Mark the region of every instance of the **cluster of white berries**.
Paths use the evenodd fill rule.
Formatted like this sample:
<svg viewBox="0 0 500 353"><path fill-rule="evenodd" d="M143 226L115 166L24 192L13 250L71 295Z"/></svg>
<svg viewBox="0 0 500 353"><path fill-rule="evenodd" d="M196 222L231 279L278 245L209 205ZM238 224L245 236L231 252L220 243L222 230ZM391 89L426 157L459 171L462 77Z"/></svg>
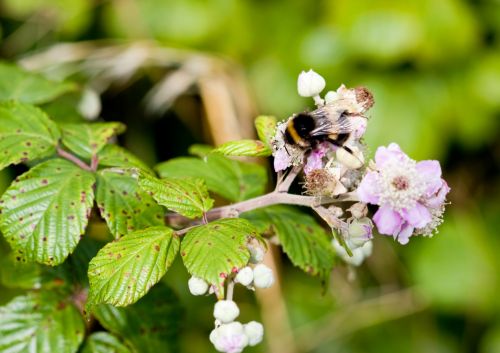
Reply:
<svg viewBox="0 0 500 353"><path fill-rule="evenodd" d="M264 251L261 247L248 245L250 253L250 265L246 266L227 278L228 284L227 296L225 300L220 300L215 304L213 314L215 319L215 327L210 334L210 340L214 346L219 352L232 353L238 353L248 346L254 346L258 344L262 341L264 332L263 325L255 321L244 324L234 320L239 316L240 311L236 303L232 300L233 286L238 283L253 291L256 288L269 288L274 284L275 280L272 269L261 263L264 258ZM214 293L214 289L207 282L200 278L193 276L188 281L189 292L194 295L202 295Z"/></svg>
<svg viewBox="0 0 500 353"><path fill-rule="evenodd" d="M239 353L247 346L254 346L258 344L262 341L264 332L263 325L255 321L244 324L234 320L239 316L239 309L235 302L231 300L219 300L214 307L214 316L216 320L214 329L210 334L210 340L214 346L219 352L232 353Z"/></svg>

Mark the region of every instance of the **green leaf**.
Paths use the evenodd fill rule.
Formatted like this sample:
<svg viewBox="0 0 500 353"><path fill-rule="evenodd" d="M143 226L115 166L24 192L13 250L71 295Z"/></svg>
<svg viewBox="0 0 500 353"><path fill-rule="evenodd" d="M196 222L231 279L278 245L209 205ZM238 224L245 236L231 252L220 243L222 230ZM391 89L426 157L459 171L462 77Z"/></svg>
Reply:
<svg viewBox="0 0 500 353"><path fill-rule="evenodd" d="M21 103L13 102L4 102L0 104L0 170L11 164L17 164L38 158L46 157L54 154L60 135L57 127L55 123L51 121L43 111L33 106Z"/></svg>
<svg viewBox="0 0 500 353"><path fill-rule="evenodd" d="M0 229L6 239L22 258L50 265L56 265L64 261L69 254L74 250L86 228L94 199L93 186L95 182L94 175L77 167L73 163L60 159L52 159L38 165L16 179L0 199Z"/></svg>
<svg viewBox="0 0 500 353"><path fill-rule="evenodd" d="M95 332L89 336L86 340L81 353L130 353L131 351L128 347L123 344L118 338L111 334L107 332Z"/></svg>
<svg viewBox="0 0 500 353"><path fill-rule="evenodd" d="M246 245L251 238L256 236L256 229L247 220L235 218L233 219L220 219L220 220L196 227L189 231L182 241L181 248L181 255L188 272L193 275L202 278L206 281L218 287L218 296L222 298L224 291L223 285L225 278L235 270L239 269L247 265L250 255Z"/></svg>
<svg viewBox="0 0 500 353"><path fill-rule="evenodd" d="M207 187L202 179L190 178L179 179L175 178L170 178L160 179L145 173L139 173L139 183L140 187L151 195L159 204L164 206L169 209L189 218L195 218L199 217L212 208L214 200L209 197Z"/></svg>
<svg viewBox="0 0 500 353"><path fill-rule="evenodd" d="M190 155L197 156L201 158L203 158L210 154L214 149L213 146L201 144L194 144L189 147L188 152Z"/></svg>
<svg viewBox="0 0 500 353"><path fill-rule="evenodd" d="M70 256L66 262L61 265L65 267L66 273L70 273L70 279L74 285L85 287L89 287L88 274L88 270L89 262L95 257L98 252L105 244L104 242L96 240L90 237L88 233L81 240L75 250ZM55 268L62 267L59 266Z"/></svg>
<svg viewBox="0 0 500 353"><path fill-rule="evenodd" d="M62 140L63 144L73 152L84 158L90 158L98 152L108 143L110 138L125 131L125 125L117 122L106 122L108 123L76 124L61 124Z"/></svg>
<svg viewBox="0 0 500 353"><path fill-rule="evenodd" d="M15 298L5 306L0 308L0 351L12 353L31 352L44 353L65 352L69 353L76 352L84 336L85 330L83 319L78 311L70 302L52 291L30 293L25 296L19 296Z"/></svg>
<svg viewBox="0 0 500 353"><path fill-rule="evenodd" d="M62 123L80 123L85 121L78 109L79 104L81 103L82 97L82 91L71 91L73 92L66 93L47 103L40 105L40 107L50 118L50 119L59 124Z"/></svg>
<svg viewBox="0 0 500 353"><path fill-rule="evenodd" d="M259 139L263 142L268 146L271 146L271 141L274 136L276 132L277 119L273 116L267 116L261 115L256 118L254 123L256 128Z"/></svg>
<svg viewBox="0 0 500 353"><path fill-rule="evenodd" d="M108 144L103 147L98 153L99 165L101 167L117 167L130 168L135 167L146 171L151 172L150 168L143 162L137 157L127 150L117 145Z"/></svg>
<svg viewBox="0 0 500 353"><path fill-rule="evenodd" d="M94 313L95 316L102 326L111 332L123 338L135 353L168 353L180 352L178 345L179 330L182 317L183 311L179 304L179 299L172 290L161 283L159 283L144 297L134 304L125 308L119 308L108 305L100 305L95 308Z"/></svg>
<svg viewBox="0 0 500 353"><path fill-rule="evenodd" d="M69 82L59 82L51 81L38 74L25 71L14 65L0 62L0 101L16 100L24 103L39 104L47 102L65 93L76 89L76 85Z"/></svg>
<svg viewBox="0 0 500 353"><path fill-rule="evenodd" d="M67 268L63 265L52 267L46 266L31 262L25 263L19 255L18 257L15 253L11 253L0 260L0 283L8 288L36 289L45 288L69 288L72 282L72 273L68 272Z"/></svg>
<svg viewBox="0 0 500 353"><path fill-rule="evenodd" d="M230 156L246 156L257 157L262 156L266 157L271 155L272 153L271 149L267 145L261 141L255 140L250 140L241 140L228 142L221 145L214 150L214 153L219 153Z"/></svg>
<svg viewBox="0 0 500 353"><path fill-rule="evenodd" d="M107 303L119 306L125 306L135 302L147 293L150 288L160 280L172 263L179 249L179 238L173 234L173 230L166 227L152 227L147 229L127 234L118 240L107 244L98 253L90 262L88 275L90 284L89 298L87 303L87 307L101 303Z"/></svg>
<svg viewBox="0 0 500 353"><path fill-rule="evenodd" d="M105 169L98 172L97 176L98 178L96 197L101 216L105 219L112 234L118 238L132 231L143 229L151 226L164 225L164 211L151 196L139 188L137 180L132 176L131 171L125 170L119 173L112 169Z"/></svg>
<svg viewBox="0 0 500 353"><path fill-rule="evenodd" d="M265 167L254 163L249 163L233 160L221 155L215 154L211 154L202 160L194 157L187 157L175 158L163 163L159 164L156 168L161 177L198 177L204 179L209 190L218 194L228 200L236 202L264 194L267 182L267 173Z"/></svg>
<svg viewBox="0 0 500 353"><path fill-rule="evenodd" d="M282 245L284 251L288 256L293 264L310 274L324 276L328 275L333 267L335 255L330 241L323 228L316 222L314 218L292 207L284 206L273 206L245 213L241 216L253 222L261 232L267 231L271 229L276 233Z"/></svg>

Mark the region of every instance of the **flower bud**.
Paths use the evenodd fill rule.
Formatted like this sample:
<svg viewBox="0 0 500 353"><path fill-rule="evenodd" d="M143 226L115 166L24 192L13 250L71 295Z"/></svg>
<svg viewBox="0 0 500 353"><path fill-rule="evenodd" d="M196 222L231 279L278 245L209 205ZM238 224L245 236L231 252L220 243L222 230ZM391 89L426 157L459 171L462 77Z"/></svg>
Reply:
<svg viewBox="0 0 500 353"><path fill-rule="evenodd" d="M271 287L274 283L275 279L271 268L263 264L259 264L254 268L253 272L254 278L254 285L259 288L267 288Z"/></svg>
<svg viewBox="0 0 500 353"><path fill-rule="evenodd" d="M203 280L203 279L193 276L189 279L188 284L189 290L191 294L196 296L203 295L206 293L209 287L208 283Z"/></svg>
<svg viewBox="0 0 500 353"><path fill-rule="evenodd" d="M211 332L209 337L217 351L221 352L230 353L238 353L242 352L244 348L248 345L248 338L244 330L243 325L239 322L233 322L226 324L224 324L216 328Z"/></svg>
<svg viewBox="0 0 500 353"><path fill-rule="evenodd" d="M371 255L373 245L371 241L366 242L364 245L355 249L351 249L353 256L349 256L344 248L340 245L336 239L332 239L332 244L338 256L345 262L353 266L357 266L361 265L365 258Z"/></svg>
<svg viewBox="0 0 500 353"><path fill-rule="evenodd" d="M235 302L231 300L219 300L215 305L213 314L215 318L223 323L229 323L233 321L239 314L239 309Z"/></svg>
<svg viewBox="0 0 500 353"><path fill-rule="evenodd" d="M347 151L345 148L338 148L336 151L336 159L346 167L350 169L357 169L363 166L364 162L364 158L363 155L359 149L352 147L351 149L352 153Z"/></svg>
<svg viewBox="0 0 500 353"><path fill-rule="evenodd" d="M372 232L373 224L369 218L365 217L363 218L354 220L350 223L348 228L349 242L352 246L351 248L354 249L361 247L367 242L373 238Z"/></svg>
<svg viewBox="0 0 500 353"><path fill-rule="evenodd" d="M253 280L253 271L249 266L242 268L238 273L235 278L236 282L241 284L245 286L247 286L251 284Z"/></svg>
<svg viewBox="0 0 500 353"><path fill-rule="evenodd" d="M87 87L83 92L82 98L78 104L77 108L79 113L87 120L95 120L99 115L101 111L101 103L100 96L93 90Z"/></svg>
<svg viewBox="0 0 500 353"><path fill-rule="evenodd" d="M325 96L324 98L326 103L331 103L338 99L338 93L335 91L328 91Z"/></svg>
<svg viewBox="0 0 500 353"><path fill-rule="evenodd" d="M257 246L256 247L250 246L248 246L248 248L250 252L250 262L256 264L262 262L264 258L264 251L261 247Z"/></svg>
<svg viewBox="0 0 500 353"><path fill-rule="evenodd" d="M354 204L347 210L352 214L353 217L358 219L361 218L366 217L368 210L367 204L362 202L358 202Z"/></svg>
<svg viewBox="0 0 500 353"><path fill-rule="evenodd" d="M307 72L303 71L299 74L297 85L299 95L303 97L313 97L318 95L325 87L326 83L323 77L315 72L312 69Z"/></svg>
<svg viewBox="0 0 500 353"><path fill-rule="evenodd" d="M254 346L262 342L264 331L263 325L261 323L254 321L252 321L244 325L244 331L246 335L248 338L248 345L250 346Z"/></svg>

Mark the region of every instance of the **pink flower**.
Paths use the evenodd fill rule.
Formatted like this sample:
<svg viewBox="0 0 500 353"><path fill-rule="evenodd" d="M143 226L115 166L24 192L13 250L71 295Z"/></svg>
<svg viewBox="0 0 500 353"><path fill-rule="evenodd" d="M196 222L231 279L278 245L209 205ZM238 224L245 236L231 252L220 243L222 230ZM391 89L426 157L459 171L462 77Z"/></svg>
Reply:
<svg viewBox="0 0 500 353"><path fill-rule="evenodd" d="M314 170L323 168L323 157L325 157L328 151L332 149L333 145L327 142L320 143L315 149L313 149L307 158L306 163L304 167L304 172L307 174Z"/></svg>
<svg viewBox="0 0 500 353"><path fill-rule="evenodd" d="M378 230L382 234L391 235L402 244L408 243L410 236L417 233L422 234L431 234L440 223L444 207L446 196L450 189L447 184L441 177L441 170L439 162L430 160L418 162L411 159L403 152L397 144L393 143L386 147L378 147L375 157L376 170L368 172L361 182L357 190L360 201L367 203L375 204L380 206L373 218Z"/></svg>

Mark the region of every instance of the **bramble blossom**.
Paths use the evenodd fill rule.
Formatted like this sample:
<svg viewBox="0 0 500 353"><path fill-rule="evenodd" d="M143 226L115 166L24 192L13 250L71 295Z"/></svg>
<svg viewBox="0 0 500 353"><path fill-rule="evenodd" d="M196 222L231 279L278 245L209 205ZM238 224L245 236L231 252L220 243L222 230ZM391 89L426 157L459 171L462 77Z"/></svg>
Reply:
<svg viewBox="0 0 500 353"><path fill-rule="evenodd" d="M364 162L363 151L364 149L360 140L364 135L368 121L364 113L373 106L373 96L366 88L360 87L348 89L343 84L335 91L329 91L323 100L319 95L325 86L325 80L318 74L311 70L299 75L297 86L299 95L313 98L318 109L322 108L334 115L344 114L345 119L351 133L348 140L342 144L355 153L351 153L327 141L317 144L307 151L295 144L286 143L285 138L287 125L294 116L290 117L287 121L278 124L276 132L272 142L273 147L274 165L275 171L285 170L291 166L304 165L304 171L306 175L315 170L322 169L333 160L338 161L342 164L343 168L339 173L343 175L348 169L357 169L363 166Z"/></svg>
<svg viewBox="0 0 500 353"><path fill-rule="evenodd" d="M378 230L382 234L391 235L402 244L408 243L410 236L416 234L431 235L442 221L446 196L450 189L447 184L441 177L441 169L438 161L428 160L417 162L411 159L403 152L397 144L393 143L386 147L379 147L376 152L374 170L368 171L362 180L357 190L358 198L363 202L380 206L373 218Z"/></svg>

